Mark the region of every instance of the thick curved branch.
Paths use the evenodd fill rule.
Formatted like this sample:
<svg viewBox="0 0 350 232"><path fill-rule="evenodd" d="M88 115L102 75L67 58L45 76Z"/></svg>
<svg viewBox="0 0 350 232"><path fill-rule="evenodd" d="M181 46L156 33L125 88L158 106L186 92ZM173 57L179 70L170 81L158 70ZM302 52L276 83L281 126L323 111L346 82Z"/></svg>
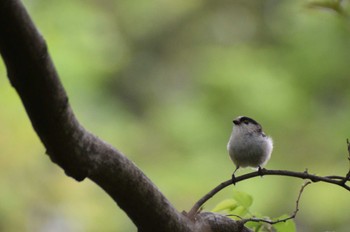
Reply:
<svg viewBox="0 0 350 232"><path fill-rule="evenodd" d="M9 80L18 93L29 116L33 127L44 145L51 159L65 170L66 174L80 181L87 177L104 189L128 215L138 228L143 231L192 231L190 221L175 209L147 177L134 164L118 151L87 131L79 124L72 111L65 91L61 84L46 47L45 41L36 29L25 9L19 0L0 0L0 51L6 66Z"/></svg>
<svg viewBox="0 0 350 232"><path fill-rule="evenodd" d="M346 183L349 179L349 174L344 177L338 176L328 176L324 177L310 174L306 171L302 172L298 172L283 170L274 170L260 169L262 170L243 175L235 178L235 183L233 183L232 179L223 182L213 189L199 200L195 204L189 212L188 215L189 218L194 219L201 206L207 201L211 198L217 193L226 187L232 184L235 184L241 181L260 176L270 175L285 176L293 177L303 179L308 179L314 182L324 182L340 186L344 188L350 192L350 187Z"/></svg>
<svg viewBox="0 0 350 232"><path fill-rule="evenodd" d="M253 231L249 229L244 226L245 222L245 221L241 220L235 221L223 215L208 212L204 212L197 215L196 220L200 226L200 228L195 228L195 231L202 232L233 232L237 231L242 232L251 232Z"/></svg>

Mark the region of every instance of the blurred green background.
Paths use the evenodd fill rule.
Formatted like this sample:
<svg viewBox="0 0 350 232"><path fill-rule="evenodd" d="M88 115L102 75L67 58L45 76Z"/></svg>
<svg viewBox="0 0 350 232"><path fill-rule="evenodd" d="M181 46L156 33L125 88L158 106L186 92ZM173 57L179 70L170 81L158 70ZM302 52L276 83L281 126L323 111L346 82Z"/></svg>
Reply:
<svg viewBox="0 0 350 232"><path fill-rule="evenodd" d="M196 201L219 183L229 179L234 168L225 149L232 127L232 119L239 115L247 115L259 121L267 134L273 136L275 148L267 168L303 171L308 168L309 172L321 175L345 175L350 167L347 159L346 138L350 137L350 21L331 10L307 7L307 1L269 0L218 0L154 0L148 1L126 0L73 0L69 1L49 0L25 0L24 4L44 37L77 117L86 128L119 149L140 167L160 189L179 211L189 210ZM79 183L65 176L62 170L50 161L32 127L18 96L10 85L2 62L0 62L0 210L0 231L14 232L21 231L76 231L80 232L109 231L136 231L135 226L107 195L89 180ZM299 231L348 231L350 194L339 187L318 183L308 187L302 197L296 223ZM293 212L296 198L303 180L268 176L239 183L235 188L254 196L253 210L271 217ZM231 197L233 187L229 187L205 204L205 210L211 210L220 200ZM252 170L240 170L239 175Z"/></svg>

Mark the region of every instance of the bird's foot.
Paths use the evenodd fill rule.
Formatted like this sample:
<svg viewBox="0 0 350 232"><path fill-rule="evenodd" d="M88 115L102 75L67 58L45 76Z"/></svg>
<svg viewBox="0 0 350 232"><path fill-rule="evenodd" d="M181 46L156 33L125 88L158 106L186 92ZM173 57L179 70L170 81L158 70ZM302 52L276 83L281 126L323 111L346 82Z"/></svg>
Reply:
<svg viewBox="0 0 350 232"><path fill-rule="evenodd" d="M235 173L233 173L232 176L232 184L235 185L236 184L236 180Z"/></svg>
<svg viewBox="0 0 350 232"><path fill-rule="evenodd" d="M258 169L258 173L261 177L265 174L264 173L263 171L267 169L263 168L262 169L259 165Z"/></svg>
<svg viewBox="0 0 350 232"><path fill-rule="evenodd" d="M232 184L235 185L236 183L236 179L235 174L238 169L239 169L239 166L236 166L236 168L233 173L232 176Z"/></svg>

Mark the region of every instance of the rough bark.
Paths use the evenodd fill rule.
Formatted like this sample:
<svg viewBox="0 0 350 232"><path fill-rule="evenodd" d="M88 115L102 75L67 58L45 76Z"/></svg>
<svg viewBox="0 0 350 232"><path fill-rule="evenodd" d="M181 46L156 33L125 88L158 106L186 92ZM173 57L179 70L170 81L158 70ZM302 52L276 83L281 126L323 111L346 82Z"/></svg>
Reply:
<svg viewBox="0 0 350 232"><path fill-rule="evenodd" d="M160 231L164 232L187 231L241 231L242 226L237 227L237 222L227 218L220 223L218 219L224 216L217 216L199 214L195 223L177 211L157 188L142 172L139 168L119 151L87 131L78 122L69 104L68 98L49 55L45 41L36 28L25 9L19 0L0 0L0 51L6 67L9 80L18 93L21 99L35 131L46 148L46 153L50 156L51 160L63 168L66 174L79 181L89 178L106 191L129 217L141 231Z"/></svg>

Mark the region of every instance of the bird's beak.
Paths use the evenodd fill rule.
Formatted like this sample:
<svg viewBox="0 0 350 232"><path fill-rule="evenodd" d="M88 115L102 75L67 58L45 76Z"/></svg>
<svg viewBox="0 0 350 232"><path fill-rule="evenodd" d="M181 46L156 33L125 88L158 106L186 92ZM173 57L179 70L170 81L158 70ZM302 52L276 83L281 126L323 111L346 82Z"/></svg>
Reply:
<svg viewBox="0 0 350 232"><path fill-rule="evenodd" d="M236 126L237 125L239 124L239 120L233 120L233 122Z"/></svg>

